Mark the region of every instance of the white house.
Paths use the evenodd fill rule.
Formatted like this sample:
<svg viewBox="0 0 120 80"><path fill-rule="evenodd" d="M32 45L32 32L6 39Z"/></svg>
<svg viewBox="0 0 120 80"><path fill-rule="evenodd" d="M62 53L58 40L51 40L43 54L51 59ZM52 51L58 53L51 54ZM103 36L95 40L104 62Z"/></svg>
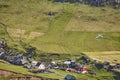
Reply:
<svg viewBox="0 0 120 80"><path fill-rule="evenodd" d="M45 65L41 63L38 67L38 69L40 69L44 70L45 69Z"/></svg>
<svg viewBox="0 0 120 80"><path fill-rule="evenodd" d="M68 64L67 65L71 64L71 61L65 61L64 64Z"/></svg>

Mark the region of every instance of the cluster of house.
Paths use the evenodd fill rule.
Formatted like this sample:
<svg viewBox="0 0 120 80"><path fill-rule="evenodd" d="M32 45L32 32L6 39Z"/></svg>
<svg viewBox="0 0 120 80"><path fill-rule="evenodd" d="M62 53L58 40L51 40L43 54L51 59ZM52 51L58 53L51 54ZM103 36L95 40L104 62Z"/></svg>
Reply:
<svg viewBox="0 0 120 80"><path fill-rule="evenodd" d="M88 73L88 69L86 65L88 63L92 64L94 66L104 68L108 70L109 71L113 71L119 69L120 69L120 64L117 64L113 66L112 64L111 66L109 62L105 62L100 65L98 62L99 61L93 60L95 61L91 61L91 59L86 56L85 55L81 56L80 61L81 59L83 63L82 64L78 64L75 60L72 60L68 59L70 60L61 61L60 63L56 61L52 60L53 61L49 61L49 63L47 63L40 61L32 61L32 57L29 55L26 56L18 52L15 52L17 53L11 51L8 49L6 44L4 40L1 40L0 43L0 59L4 60L12 64L19 65L21 65L25 67L25 68L32 69L36 69L39 71L35 71L41 73L42 71L42 73L49 69L57 69L66 70L64 71L68 72L82 73L83 74Z"/></svg>
<svg viewBox="0 0 120 80"><path fill-rule="evenodd" d="M57 69L64 69L62 68L67 69L65 70L69 72L73 72L73 71L69 71L73 69L74 69L74 73L75 72L82 73L86 73L87 71L87 69L85 65L79 66L78 66L74 60L67 60L62 63L58 63L54 61L52 61L48 64L44 63L43 65L43 62L39 61L32 61L30 56L26 55L28 56L26 56L18 52L13 52L9 49L8 48L6 43L5 40L1 40L0 43L0 59L4 60L12 64L17 65L21 65L25 67L25 68L34 69L39 69L40 72L43 72L47 69L52 69L50 68Z"/></svg>
<svg viewBox="0 0 120 80"><path fill-rule="evenodd" d="M85 64L76 65L78 64L73 60L68 60L70 61L66 61L63 63L69 66L66 68L66 72L70 72L83 73L83 74L88 72L86 71L88 70Z"/></svg>
<svg viewBox="0 0 120 80"><path fill-rule="evenodd" d="M14 52L8 48L8 47L4 39L0 40L0 59L4 60L12 64L19 65L23 65L30 61L30 56L25 56L22 54L18 52Z"/></svg>
<svg viewBox="0 0 120 80"><path fill-rule="evenodd" d="M103 67L109 71L114 71L120 69L120 64L118 63L114 65L110 65L110 62L105 61L103 64Z"/></svg>
<svg viewBox="0 0 120 80"><path fill-rule="evenodd" d="M77 65L77 63L73 60L67 60L62 63L58 63L54 61L50 61L52 62L48 64L43 63L39 61L32 61L31 64L29 64L23 65L27 68L34 69L39 69L39 72L43 72L48 69L58 69L65 70L67 72L71 72L82 73L84 73L82 74L87 73L87 69L88 70L86 66L87 65L81 64L82 65Z"/></svg>

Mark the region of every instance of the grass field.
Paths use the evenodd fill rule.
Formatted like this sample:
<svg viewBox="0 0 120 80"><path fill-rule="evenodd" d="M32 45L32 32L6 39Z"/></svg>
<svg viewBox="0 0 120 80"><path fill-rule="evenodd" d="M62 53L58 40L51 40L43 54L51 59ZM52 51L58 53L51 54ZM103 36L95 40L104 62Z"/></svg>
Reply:
<svg viewBox="0 0 120 80"><path fill-rule="evenodd" d="M100 7L102 8L94 7L95 8L84 5L79 4L76 8L77 8L74 15L71 19L66 28L67 31L82 31L86 32L84 31L91 32L120 32L120 18L117 16L120 16L120 11L118 10L112 9L109 7Z"/></svg>
<svg viewBox="0 0 120 80"><path fill-rule="evenodd" d="M107 61L108 61L112 64L120 63L120 57L119 59L120 55L120 52L118 51L112 51L106 52L108 51L104 52L85 52L86 56L87 55L91 58L102 62Z"/></svg>
<svg viewBox="0 0 120 80"><path fill-rule="evenodd" d="M21 39L22 39L41 50L45 52L64 53L75 53L86 52L93 51L91 52L100 51L119 51L120 49L120 9L115 10L109 7L99 7L101 8L95 7L89 7L91 6L75 3L67 3L63 4L59 2L52 2L47 0L43 0L29 1L31 0L26 1L22 1L18 0L19 1L12 1L14 0L7 1L1 0L0 5L8 5L8 7L1 7L0 10L0 22L4 23L4 24L8 25L8 31L11 36L15 41ZM98 39L94 38L99 34L101 34L105 37L102 39ZM3 35L0 35L3 39L4 35L4 30L0 24L1 27L0 30L2 30L1 33ZM51 10L55 14L52 16L47 15ZM7 39L7 35L5 37L11 45L8 38Z"/></svg>
<svg viewBox="0 0 120 80"><path fill-rule="evenodd" d="M93 59L99 59L100 61L104 61L109 60L111 63L120 62L119 55L120 57L120 9L114 9L108 6L106 7L91 7L87 5L75 3L67 3L53 2L50 0L0 0L0 23L3 23L7 25L7 29L10 35L14 41L13 42L5 32L4 28L5 26L1 24L0 25L0 38L5 38L9 46L24 51L18 41L22 40L31 45L37 48L37 49L47 53L60 53L73 54L77 54L83 52ZM25 73L30 74L32 73L28 73L27 69L25 69L21 67L11 65L0 63L0 69L6 69L11 71L14 67L16 71L17 72L21 72L20 69L22 69L24 74ZM57 74L57 70L54 70L56 74L49 74L51 75L43 74L39 74L39 76L48 77L54 78L53 77L53 75L61 79L61 80L65 77L58 74L69 74L67 73L59 70ZM92 80L97 80L87 75L83 75L79 76L79 74L72 74L74 75L78 78L84 77L88 78ZM103 35L103 39L96 39L96 36L99 34ZM98 71L98 75L104 76L103 72ZM111 76L113 76L113 74L109 73L105 73ZM53 14L51 17L49 14L51 11Z"/></svg>

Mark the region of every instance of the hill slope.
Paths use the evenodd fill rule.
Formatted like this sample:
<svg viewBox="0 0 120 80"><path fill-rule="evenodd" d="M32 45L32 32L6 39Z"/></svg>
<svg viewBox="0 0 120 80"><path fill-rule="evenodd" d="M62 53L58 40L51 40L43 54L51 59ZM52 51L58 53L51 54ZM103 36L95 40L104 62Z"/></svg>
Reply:
<svg viewBox="0 0 120 80"><path fill-rule="evenodd" d="M92 51L94 52L97 51L119 51L120 49L120 9L113 9L109 7L91 7L87 5L75 3L65 3L63 4L59 2L53 2L46 0L35 0L37 1L31 0L22 1L20 0L17 1L13 0L2 0L0 3L0 14L0 22L4 23L4 24L8 25L8 31L10 35L15 41L21 39L27 42L41 50L45 52L64 53L76 53ZM0 36L1 38L5 37L6 39L9 43L9 45L12 45L17 42L11 43L7 35L4 36L4 30L1 24L0 27L0 32ZM100 39L95 38L98 34L102 34L104 38ZM50 15L51 11L54 15ZM8 6L3 6L3 5L7 5Z"/></svg>

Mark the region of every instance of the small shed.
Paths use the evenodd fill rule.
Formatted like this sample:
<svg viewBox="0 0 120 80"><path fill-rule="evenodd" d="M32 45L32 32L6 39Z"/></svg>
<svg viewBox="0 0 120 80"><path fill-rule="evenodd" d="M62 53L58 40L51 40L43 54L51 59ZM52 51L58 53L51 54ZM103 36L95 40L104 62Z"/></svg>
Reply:
<svg viewBox="0 0 120 80"><path fill-rule="evenodd" d="M98 39L100 39L104 37L100 34L99 34L95 37Z"/></svg>
<svg viewBox="0 0 120 80"><path fill-rule="evenodd" d="M71 64L71 61L65 61L64 64L69 65Z"/></svg>
<svg viewBox="0 0 120 80"><path fill-rule="evenodd" d="M65 80L76 80L75 76L68 74L67 74L64 79Z"/></svg>

